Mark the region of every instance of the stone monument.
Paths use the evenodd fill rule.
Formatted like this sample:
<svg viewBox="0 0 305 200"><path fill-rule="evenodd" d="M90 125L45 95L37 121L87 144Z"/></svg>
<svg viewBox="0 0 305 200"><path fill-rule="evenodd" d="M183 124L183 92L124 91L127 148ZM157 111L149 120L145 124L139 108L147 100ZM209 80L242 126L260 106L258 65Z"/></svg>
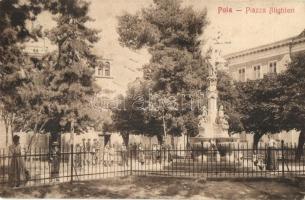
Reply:
<svg viewBox="0 0 305 200"><path fill-rule="evenodd" d="M209 74L208 78L209 84L207 90L207 101L208 99L207 108L204 105L202 109L202 114L200 117L200 121L198 126L199 132L197 136L190 138L191 145L198 144L206 143L210 143L216 142L217 144L221 143L232 142L236 139L231 137L230 137L228 133L229 126L228 122L224 113L223 106L221 105L217 107L218 94L217 87L217 70L216 63L211 63L213 64L209 64Z"/></svg>

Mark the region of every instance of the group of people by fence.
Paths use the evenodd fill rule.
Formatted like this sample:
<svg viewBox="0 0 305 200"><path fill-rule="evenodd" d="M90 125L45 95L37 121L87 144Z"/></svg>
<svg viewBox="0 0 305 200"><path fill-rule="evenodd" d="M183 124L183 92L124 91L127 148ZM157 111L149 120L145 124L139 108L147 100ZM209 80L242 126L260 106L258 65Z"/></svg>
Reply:
<svg viewBox="0 0 305 200"><path fill-rule="evenodd" d="M80 146L78 143L75 148L75 166L80 168L93 165L102 164L106 167L111 166L114 164L116 152L114 147L112 146L114 145L107 145L102 148L97 144L90 147L85 148Z"/></svg>
<svg viewBox="0 0 305 200"><path fill-rule="evenodd" d="M160 145L154 144L148 148L144 147L141 143L126 145L123 143L120 145L115 145L107 144L103 147L95 138L91 144L90 138L87 142L83 139L83 144L76 144L73 151L65 152L61 152L60 145L56 142L53 143L49 151L45 156L47 155L50 168L50 181L54 180L59 181L60 173L60 166L61 162L71 162L72 166L77 169L81 169L89 166L102 165L106 167L110 167L114 165L129 166L129 162L137 161L140 165L168 163L172 162L178 151L179 152L185 152L184 158L188 158L187 153L192 150L176 150L169 145ZM8 182L13 187L17 187L24 184L30 180L30 171L26 168L25 161L26 156L22 155L19 140L19 136L15 135L13 138L13 143L9 148ZM270 139L267 151L266 150L264 158L260 158L254 151L253 158L253 163L263 169L270 170L274 170L278 169L278 155L279 150L276 146L275 141L271 140ZM262 167L264 161L266 167ZM65 154L67 158L65 161Z"/></svg>
<svg viewBox="0 0 305 200"><path fill-rule="evenodd" d="M75 153L75 166L81 168L85 166L95 165L102 164L106 167L112 166L116 164L124 166L128 166L128 159L132 159L136 160L143 165L150 163L154 164L163 160L172 160L172 158L169 147L155 144L150 148L150 152L146 150L141 143L136 144L136 143L127 146L123 143L120 145L114 145L108 144L103 147L97 144L92 146L91 148L87 146L87 148L78 144L76 145L74 155Z"/></svg>
<svg viewBox="0 0 305 200"><path fill-rule="evenodd" d="M123 143L120 145L115 145L107 144L103 147L97 143L94 142L92 146L85 145L83 147L79 144L76 145L74 153L75 155L75 166L79 168L86 166L103 164L106 167L110 167L116 164L124 166L128 166L128 159L133 159L138 161L142 165L150 163L154 164L163 160L169 161L173 160L170 152L171 148L168 146L164 146L153 144L149 151L140 143L136 144L136 143L128 145L128 146Z"/></svg>
<svg viewBox="0 0 305 200"><path fill-rule="evenodd" d="M85 166L96 165L102 163L106 166L110 166L113 164L114 160L115 149L114 149L113 145L107 145L102 148L99 142L95 139L93 140L93 144L91 144L91 140L89 138L85 144L84 140L86 140L84 138L82 146L81 144L76 144L75 149L75 166L81 168Z"/></svg>
<svg viewBox="0 0 305 200"><path fill-rule="evenodd" d="M138 160L141 165L148 164L154 164L164 162L171 162L172 160L173 147L172 149L171 145L162 145L154 144L147 150L140 142L139 144L135 144L130 146L131 154L135 154L133 156L133 158Z"/></svg>

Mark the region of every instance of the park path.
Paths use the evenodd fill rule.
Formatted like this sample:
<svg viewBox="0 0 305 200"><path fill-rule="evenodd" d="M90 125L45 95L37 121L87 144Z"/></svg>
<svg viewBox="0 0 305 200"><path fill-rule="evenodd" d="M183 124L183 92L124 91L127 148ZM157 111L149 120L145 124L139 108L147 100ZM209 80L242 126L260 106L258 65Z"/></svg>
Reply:
<svg viewBox="0 0 305 200"><path fill-rule="evenodd" d="M274 181L249 181L245 182L229 181L206 181L199 179L166 178L156 177L118 177L116 178L109 178L101 180L77 182L72 184L59 184L48 186L44 186L29 188L10 189L4 188L0 189L0 196L3 197L26 198L144 198L193 199L304 199L305 189L290 185L284 182Z"/></svg>

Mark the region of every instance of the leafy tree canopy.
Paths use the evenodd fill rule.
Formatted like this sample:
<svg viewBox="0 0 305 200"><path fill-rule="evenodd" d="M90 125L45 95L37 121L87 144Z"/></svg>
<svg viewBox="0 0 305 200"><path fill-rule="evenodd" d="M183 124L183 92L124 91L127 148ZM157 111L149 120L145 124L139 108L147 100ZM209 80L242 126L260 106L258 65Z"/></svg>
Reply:
<svg viewBox="0 0 305 200"><path fill-rule="evenodd" d="M80 0L56 1L45 1L45 8L49 9L53 14L56 14L56 27L45 33L51 42L58 47L58 50L47 56L37 63L38 67L35 74L40 77L41 81L33 80L28 86L35 85L39 90L23 100L29 104L25 109L31 110L34 106L36 111L39 111L39 117L33 116L33 112L22 112L28 114L28 119L33 119L28 124L28 128L32 130L37 130L37 125L39 130L50 132L55 136L64 132L82 132L86 130L88 126L93 126L96 120L90 112L90 102L93 96L97 93L99 89L95 83L93 76L97 58L92 52L92 47L98 40L97 31L86 26L86 22L91 20L88 16L88 9L89 5L86 1Z"/></svg>
<svg viewBox="0 0 305 200"><path fill-rule="evenodd" d="M151 55L150 63L143 67L146 80L150 81L150 88L152 93L152 97L156 97L163 106L159 107L155 112L149 111L146 116L150 116L153 124L160 122L163 124L162 131L165 135L167 131L178 134L185 130L182 125L182 121L191 116L197 117L195 114L187 115L188 110L177 112L176 110L168 109L165 103L169 101L172 95L176 95L178 98L184 94L190 94L196 92L204 87L207 72L202 58L200 48L201 42L199 38L207 24L206 14L206 10L198 12L194 11L191 7L182 7L181 1L173 0L155 0L151 6L134 15L126 14L118 17L119 21L118 30L120 37L119 39L122 45L134 49L147 48ZM154 126L155 131L159 129ZM180 107L188 107L180 105ZM188 104L191 102L184 102Z"/></svg>

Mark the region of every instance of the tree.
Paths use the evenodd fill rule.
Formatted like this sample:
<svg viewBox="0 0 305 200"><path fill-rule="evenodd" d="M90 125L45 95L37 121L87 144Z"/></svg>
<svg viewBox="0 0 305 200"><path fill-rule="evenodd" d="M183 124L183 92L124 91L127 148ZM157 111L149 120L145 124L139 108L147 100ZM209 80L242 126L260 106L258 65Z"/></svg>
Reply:
<svg viewBox="0 0 305 200"><path fill-rule="evenodd" d="M112 115L113 125L112 123L113 128L121 134L125 145L128 145L129 137L130 133L137 134L147 134L146 129L145 110L147 107L147 101L145 99L148 95L148 88L146 83L142 82L135 81L132 85L129 86L125 96L121 95L117 97L118 104L117 107L112 107Z"/></svg>
<svg viewBox="0 0 305 200"><path fill-rule="evenodd" d="M253 148L256 149L258 145L259 140L264 134L271 133L277 133L281 131L280 124L281 124L280 117L281 106L280 99L280 95L283 91L278 81L276 76L270 75L271 76L266 76L262 79L236 84L239 91L239 96L241 120L243 127L245 131L250 133L254 133L254 137Z"/></svg>
<svg viewBox="0 0 305 200"><path fill-rule="evenodd" d="M175 96L178 100L185 94L191 95L200 90L205 90L206 86L207 69L206 64L201 55L201 42L199 38L207 25L206 10L196 12L190 7L182 7L181 1L175 0L154 0L152 6L144 9L136 15L126 14L119 17L118 32L120 36L119 39L122 45L133 49L147 48L151 56L150 62L143 67L145 74L145 78L151 82L151 88L152 96L157 96L161 105L171 101L170 97ZM161 122L163 127L161 132L165 135L168 129L178 133L183 131L188 133L187 129L194 129L194 127L185 126L181 128L181 121L191 117L197 118L198 112L188 109L191 98L190 98L179 107L184 109L179 111L175 110L169 110L164 106L159 107L158 112L150 112L152 123ZM167 126L171 124L177 127L172 129ZM193 115L188 113L193 111Z"/></svg>
<svg viewBox="0 0 305 200"><path fill-rule="evenodd" d="M280 99L279 103L280 109L279 111L281 123L281 129L288 131L294 129L300 131L300 132L296 154L296 158L299 159L303 154L303 148L305 141L305 101L304 103L305 95L305 71L304 73L305 65L305 58L304 53L300 53L292 58L292 61L289 65L287 70L278 76L279 83L283 91L280 93L279 98Z"/></svg>
<svg viewBox="0 0 305 200"><path fill-rule="evenodd" d="M254 132L254 147L256 147L259 140L264 134L271 133L277 133L283 130L289 131L293 129L300 131L299 140L295 158L299 159L303 153L303 148L305 141L305 128L304 124L305 116L304 107L305 109L304 100L305 95L304 88L305 84L304 63L304 54L299 54L293 57L292 61L285 72L277 75L269 75L260 80L252 81L248 81L237 85L240 93L239 97L241 104L242 123L244 128L247 132Z"/></svg>
<svg viewBox="0 0 305 200"><path fill-rule="evenodd" d="M35 20L37 14L41 13L42 7L39 1L35 0L25 1L27 2L16 0L4 0L0 2L0 32L1 36L0 41L0 94L1 116L4 121L6 130L6 145L8 145L8 135L9 127L11 130L11 136L13 136L14 127L17 113L20 108L20 95L18 92L19 88L22 87L26 78L24 73L25 69L26 56L23 53L21 43L30 38L36 39L40 34L39 30L34 30L30 31L27 27L27 21L31 21Z"/></svg>
<svg viewBox="0 0 305 200"><path fill-rule="evenodd" d="M73 132L80 133L84 131L96 121L89 112L90 105L90 101L94 95L98 92L98 88L95 84L93 75L96 64L96 57L92 52L92 47L94 43L98 41L98 31L86 27L85 23L91 20L88 16L88 12L89 4L82 0L69 0L65 1L46 1L45 8L50 10L54 14L56 14L56 27L47 32L47 36L53 44L57 46L58 50L47 57L42 62L42 76L44 92L43 100L33 102L36 107L40 110L42 116L38 122L32 123L29 127L33 130L37 123L43 132L50 132L52 137L51 141L57 140L60 134L66 132L72 133L71 141L73 144Z"/></svg>
<svg viewBox="0 0 305 200"><path fill-rule="evenodd" d="M240 111L240 106L242 102L241 98L239 98L240 92L233 80L227 72L219 69L218 74L217 86L218 94L218 105L223 105L226 116L227 115L229 126L229 130L228 130L230 134L237 133L239 133L244 130L244 128L241 120L242 114Z"/></svg>
<svg viewBox="0 0 305 200"><path fill-rule="evenodd" d="M207 88L208 66L208 58L210 58L212 52L208 51L205 55L200 51L204 42L200 38L208 24L207 15L207 10L196 12L190 7L183 7L180 0L154 0L151 6L134 15L126 14L119 17L118 32L120 36L119 40L123 46L133 49L147 48L151 56L150 62L143 67L144 73L144 77L151 82L151 96L157 99L158 108L153 112L149 111L150 115L162 123L162 129L163 135L169 134L178 136L182 134L187 134L187 136L194 136L198 134L198 117L201 113L202 102L200 106L194 106L194 98L198 98L198 93L204 94ZM236 132L240 131L241 127L237 106L238 102L235 99L237 92L228 75L220 71L218 78L218 86L220 101L224 106L225 111L229 116L230 132ZM169 109L169 105L173 102L174 97L178 109ZM207 102L206 97L201 97L203 102Z"/></svg>

